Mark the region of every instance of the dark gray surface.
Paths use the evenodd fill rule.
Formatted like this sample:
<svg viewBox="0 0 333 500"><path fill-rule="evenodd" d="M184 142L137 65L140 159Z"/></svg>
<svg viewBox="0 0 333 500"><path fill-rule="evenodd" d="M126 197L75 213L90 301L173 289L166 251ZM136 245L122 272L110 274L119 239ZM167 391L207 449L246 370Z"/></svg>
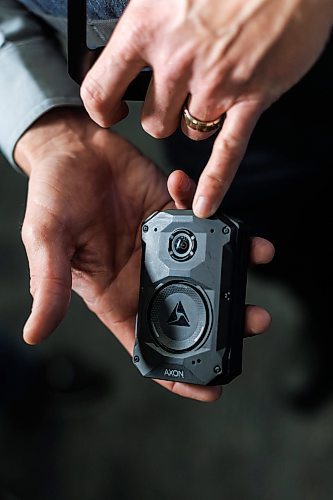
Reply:
<svg viewBox="0 0 333 500"><path fill-rule="evenodd" d="M245 341L243 375L226 388L220 401L209 406L172 396L152 382L140 377L127 355L111 335L85 307L78 298L74 297L67 317L54 335L42 345L34 347L25 346L21 339L21 330L30 308L27 265L20 235L26 192L26 179L13 172L1 159L0 206L0 375L0 499L40 500L169 499L176 498L246 500L327 500L333 498L333 480L331 472L333 464L333 407L331 402L316 412L309 414L295 413L281 398L285 370L290 368L289 362L304 326L305 314L295 297L282 285L251 275L248 295L249 301L265 305L273 313L274 321L268 335ZM145 147L156 156L156 142L147 142Z"/></svg>
<svg viewBox="0 0 333 500"><path fill-rule="evenodd" d="M192 210L168 210L157 213L145 220L142 230L142 254L141 279L134 359L137 369L146 377L208 385L219 385L228 383L240 374L242 365L242 351L244 331L244 309L248 263L249 240L243 233L239 223L231 218L202 219L195 216ZM185 251L177 250L177 241L185 244Z"/></svg>

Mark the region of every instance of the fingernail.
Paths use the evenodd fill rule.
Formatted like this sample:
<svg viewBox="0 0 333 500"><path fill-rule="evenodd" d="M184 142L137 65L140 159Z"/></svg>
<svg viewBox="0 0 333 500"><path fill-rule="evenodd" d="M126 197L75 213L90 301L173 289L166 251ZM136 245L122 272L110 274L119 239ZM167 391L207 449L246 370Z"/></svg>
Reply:
<svg viewBox="0 0 333 500"><path fill-rule="evenodd" d="M210 206L209 202L207 198L203 196L199 196L194 205L194 211L196 216L203 218L208 217L210 214Z"/></svg>
<svg viewBox="0 0 333 500"><path fill-rule="evenodd" d="M27 320L23 328L23 339L27 344L31 345L35 345L37 342L34 341L33 336L31 336L33 324L33 319L32 315L30 315Z"/></svg>
<svg viewBox="0 0 333 500"><path fill-rule="evenodd" d="M23 330L23 339L27 344L32 345L33 345L33 343L30 338L30 329L28 325L26 324Z"/></svg>

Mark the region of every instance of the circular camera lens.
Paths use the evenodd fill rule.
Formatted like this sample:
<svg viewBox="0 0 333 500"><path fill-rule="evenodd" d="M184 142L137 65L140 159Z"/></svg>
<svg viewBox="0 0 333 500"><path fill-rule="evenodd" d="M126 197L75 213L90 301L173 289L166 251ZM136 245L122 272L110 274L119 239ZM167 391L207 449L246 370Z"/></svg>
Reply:
<svg viewBox="0 0 333 500"><path fill-rule="evenodd" d="M190 241L188 236L186 235L180 235L174 240L173 244L174 250L177 254L182 255L186 255L191 247L191 241Z"/></svg>
<svg viewBox="0 0 333 500"><path fill-rule="evenodd" d="M176 231L170 236L169 243L169 253L172 258L179 261L189 260L194 254L196 250L196 239L193 233L185 229L181 229Z"/></svg>

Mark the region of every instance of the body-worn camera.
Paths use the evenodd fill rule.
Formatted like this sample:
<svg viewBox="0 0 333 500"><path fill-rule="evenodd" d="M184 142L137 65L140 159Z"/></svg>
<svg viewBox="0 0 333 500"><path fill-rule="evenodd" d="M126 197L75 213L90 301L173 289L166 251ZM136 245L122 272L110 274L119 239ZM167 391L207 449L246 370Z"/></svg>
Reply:
<svg viewBox="0 0 333 500"><path fill-rule="evenodd" d="M152 214L142 225L142 255L139 306L136 325L136 337L133 360L142 375L153 378L205 385L226 384L241 373L244 326L246 285L249 245L249 240L239 221L226 216L203 219L198 218L189 210L169 210Z"/></svg>

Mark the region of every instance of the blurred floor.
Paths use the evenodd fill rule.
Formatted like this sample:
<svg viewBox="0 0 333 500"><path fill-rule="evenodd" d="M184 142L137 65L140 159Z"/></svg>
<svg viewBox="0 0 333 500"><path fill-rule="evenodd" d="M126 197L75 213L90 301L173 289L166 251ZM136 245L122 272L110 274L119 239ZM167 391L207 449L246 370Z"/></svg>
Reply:
<svg viewBox="0 0 333 500"><path fill-rule="evenodd" d="M74 295L67 318L51 338L40 346L30 347L24 344L21 337L22 327L29 312L28 269L20 234L25 205L26 179L0 160L1 173L0 194L0 449L0 500L131 500L160 500L177 498L243 500L327 500L333 498L333 480L331 472L333 464L333 405L330 398L316 411L302 413L294 410L285 397L286 383L294 384L297 371L288 377L292 359L297 362L299 341L306 322L306 312L293 294L281 284L264 276L250 275L248 301L268 307L275 321L267 335L245 341L243 375L226 388L220 401L212 405L205 405L173 396L153 383L140 377L126 354L112 336ZM166 166L157 143L138 130L131 130L129 121L119 127L125 135L135 136L142 149Z"/></svg>

